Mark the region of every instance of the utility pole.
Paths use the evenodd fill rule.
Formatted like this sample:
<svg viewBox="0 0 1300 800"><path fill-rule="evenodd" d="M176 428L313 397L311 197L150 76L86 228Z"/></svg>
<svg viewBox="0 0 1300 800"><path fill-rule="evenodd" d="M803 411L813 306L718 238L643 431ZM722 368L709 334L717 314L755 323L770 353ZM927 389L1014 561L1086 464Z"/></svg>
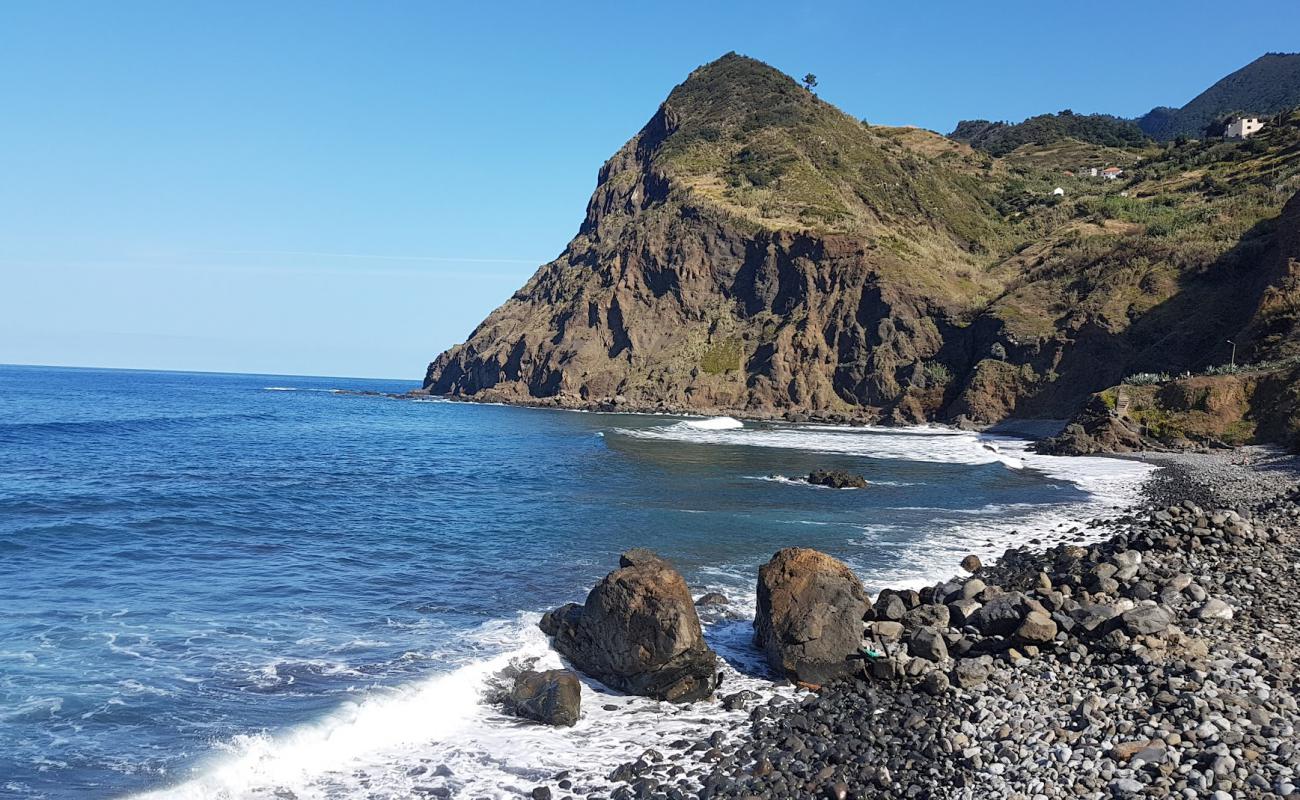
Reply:
<svg viewBox="0 0 1300 800"><path fill-rule="evenodd" d="M1235 371L1235 357L1236 345L1235 341L1229 340L1224 340L1232 346L1231 356L1230 361L1230 365L1231 369Z"/></svg>

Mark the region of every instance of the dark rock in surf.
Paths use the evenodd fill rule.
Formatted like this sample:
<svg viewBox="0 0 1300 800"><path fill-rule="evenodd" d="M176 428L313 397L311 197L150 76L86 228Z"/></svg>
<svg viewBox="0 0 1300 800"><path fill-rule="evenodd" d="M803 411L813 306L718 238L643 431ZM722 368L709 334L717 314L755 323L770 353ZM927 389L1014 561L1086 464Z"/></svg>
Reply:
<svg viewBox="0 0 1300 800"><path fill-rule="evenodd" d="M583 605L569 604L544 615L539 627L553 638L553 646L582 672L620 691L676 702L694 701L710 696L718 684L717 657L704 642L699 620L687 584L671 565L648 550L638 549L626 552L620 560L620 568L610 573L593 588Z"/></svg>
<svg viewBox="0 0 1300 800"><path fill-rule="evenodd" d="M836 470L815 470L809 474L807 480L809 484L838 489L855 488L866 488L868 483L863 476Z"/></svg>
<svg viewBox="0 0 1300 800"><path fill-rule="evenodd" d="M581 701L581 685L576 675L570 670L558 669L541 672L525 671L517 676L512 690L505 699L504 706L507 713L554 726L573 726L579 720Z"/></svg>
<svg viewBox="0 0 1300 800"><path fill-rule="evenodd" d="M764 651L770 664L782 673L806 682L819 684L851 671L855 663L848 659L861 646L864 615L872 608L859 580L846 565L826 554L806 548L788 548L780 551L759 570L757 614L754 622L756 646Z"/></svg>

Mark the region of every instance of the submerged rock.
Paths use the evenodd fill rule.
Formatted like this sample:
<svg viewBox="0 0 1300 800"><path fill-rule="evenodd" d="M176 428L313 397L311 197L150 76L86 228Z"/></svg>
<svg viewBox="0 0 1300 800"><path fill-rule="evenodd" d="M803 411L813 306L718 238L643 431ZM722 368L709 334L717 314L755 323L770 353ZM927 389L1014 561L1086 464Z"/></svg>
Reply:
<svg viewBox="0 0 1300 800"><path fill-rule="evenodd" d="M517 676L512 690L504 700L506 713L555 726L572 726L579 720L581 701L581 685L576 675L566 668L541 672L528 670Z"/></svg>
<svg viewBox="0 0 1300 800"><path fill-rule="evenodd" d="M755 621L755 644L764 651L770 664L782 673L809 683L822 683L851 671L855 663L848 660L861 646L864 616L872 607L858 578L846 565L826 554L806 548L787 548L780 551L759 570L757 611Z"/></svg>
<svg viewBox="0 0 1300 800"><path fill-rule="evenodd" d="M553 638L553 646L581 671L620 691L676 702L694 701L710 696L718 684L717 657L704 642L698 616L685 580L669 563L647 550L639 549L626 552L620 559L620 568L608 574L591 590L584 605L569 604L545 614L539 626Z"/></svg>
<svg viewBox="0 0 1300 800"><path fill-rule="evenodd" d="M852 488L867 488L868 482L863 476L838 470L815 470L808 475L807 481L811 484L839 489Z"/></svg>

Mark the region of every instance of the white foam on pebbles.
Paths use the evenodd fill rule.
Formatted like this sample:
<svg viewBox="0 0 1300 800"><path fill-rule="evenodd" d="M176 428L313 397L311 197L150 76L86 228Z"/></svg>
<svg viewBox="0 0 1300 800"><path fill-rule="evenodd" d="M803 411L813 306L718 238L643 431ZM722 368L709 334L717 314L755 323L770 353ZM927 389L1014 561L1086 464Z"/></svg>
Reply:
<svg viewBox="0 0 1300 800"><path fill-rule="evenodd" d="M1045 549L1061 543L1089 543L1108 538L1114 531L1104 524L1088 525L1092 521L1102 519L1137 504L1141 499L1141 487L1156 467L1139 461L1104 457L1064 457L1041 455L1029 451L1029 441L1003 437L984 437L995 441L1003 455L1023 461L1025 468L1072 483L1087 494L1082 501L1052 505L1019 504L968 509L934 509L936 533L922 538L896 536L893 545L905 550L892 569L860 572L872 592L885 588L917 588L944 580L958 573L957 564L965 555L975 554L985 563L992 563L1009 548L1026 547ZM857 543L874 547L891 546L890 531L880 531L864 525L864 538Z"/></svg>

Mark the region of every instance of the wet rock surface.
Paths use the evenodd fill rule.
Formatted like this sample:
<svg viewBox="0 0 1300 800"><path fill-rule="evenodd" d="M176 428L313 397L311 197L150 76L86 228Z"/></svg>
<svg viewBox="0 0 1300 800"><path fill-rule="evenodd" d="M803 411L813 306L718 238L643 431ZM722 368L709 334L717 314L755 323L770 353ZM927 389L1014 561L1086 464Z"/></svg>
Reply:
<svg viewBox="0 0 1300 800"><path fill-rule="evenodd" d="M684 579L668 562L648 550L638 549L623 553L619 568L606 576L592 589L583 605L571 603L547 613L540 622L541 630L553 638L553 646L580 671L620 691L678 702L709 698L718 684L717 656L705 644L695 605Z"/></svg>
<svg viewBox="0 0 1300 800"><path fill-rule="evenodd" d="M576 674L569 670L558 669L539 672L530 670L520 673L515 679L513 687L503 703L504 711L512 715L556 726L574 726L580 717L581 703L581 685Z"/></svg>
<svg viewBox="0 0 1300 800"><path fill-rule="evenodd" d="M853 670L856 663L849 660L862 644L863 617L872 608L860 581L845 564L823 553L805 548L785 548L759 569L757 607L754 642L777 672L806 682L819 684Z"/></svg>
<svg viewBox="0 0 1300 800"><path fill-rule="evenodd" d="M860 488L866 488L868 484L867 480L861 475L838 470L815 470L808 474L807 480L809 484L837 489Z"/></svg>

